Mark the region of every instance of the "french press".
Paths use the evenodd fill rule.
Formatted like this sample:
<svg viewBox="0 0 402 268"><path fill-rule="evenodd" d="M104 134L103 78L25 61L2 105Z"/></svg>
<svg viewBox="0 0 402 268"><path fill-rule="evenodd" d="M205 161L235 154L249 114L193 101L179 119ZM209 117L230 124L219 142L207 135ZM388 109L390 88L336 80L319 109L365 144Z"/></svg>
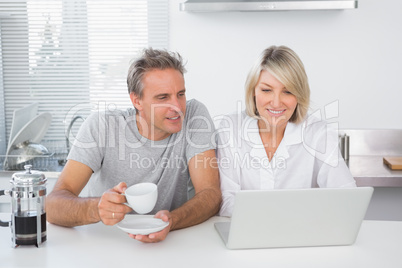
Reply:
<svg viewBox="0 0 402 268"><path fill-rule="evenodd" d="M6 222L0 221L0 226L10 226L12 234L12 243L14 248L20 245L35 245L38 247L47 240L46 225L45 198L46 198L46 176L38 171L31 170L32 165L24 165L25 172L14 173L10 182L13 185L11 190L1 190L0 195L9 195L11 198L11 205L12 213L10 222Z"/></svg>

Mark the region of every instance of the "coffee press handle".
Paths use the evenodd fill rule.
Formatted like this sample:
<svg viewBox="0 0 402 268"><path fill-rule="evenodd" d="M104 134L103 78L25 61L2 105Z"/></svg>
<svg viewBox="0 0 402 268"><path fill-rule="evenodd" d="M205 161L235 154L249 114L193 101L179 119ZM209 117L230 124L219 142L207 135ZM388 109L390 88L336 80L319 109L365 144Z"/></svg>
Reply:
<svg viewBox="0 0 402 268"><path fill-rule="evenodd" d="M0 226L7 227L9 226L10 222L4 222L0 220ZM4 190L0 190L0 196L5 195L6 195L6 191Z"/></svg>

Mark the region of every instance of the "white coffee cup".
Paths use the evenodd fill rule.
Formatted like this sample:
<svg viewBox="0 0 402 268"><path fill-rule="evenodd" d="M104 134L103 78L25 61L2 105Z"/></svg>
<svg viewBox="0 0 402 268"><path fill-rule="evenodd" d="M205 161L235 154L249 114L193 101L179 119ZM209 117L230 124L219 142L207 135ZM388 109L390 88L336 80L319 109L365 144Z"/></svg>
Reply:
<svg viewBox="0 0 402 268"><path fill-rule="evenodd" d="M157 200L158 194L157 185L153 183L149 183L145 182L146 183L139 183L131 186L126 189L125 194L128 204L139 214L145 214L151 212L155 206Z"/></svg>

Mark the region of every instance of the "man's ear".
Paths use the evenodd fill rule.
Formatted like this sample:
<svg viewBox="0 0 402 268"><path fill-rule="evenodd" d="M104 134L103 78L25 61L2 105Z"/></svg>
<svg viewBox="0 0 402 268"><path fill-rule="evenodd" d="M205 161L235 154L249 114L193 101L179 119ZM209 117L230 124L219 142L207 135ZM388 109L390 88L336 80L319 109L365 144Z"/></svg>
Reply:
<svg viewBox="0 0 402 268"><path fill-rule="evenodd" d="M130 98L133 105L136 109L140 111L141 110L143 109L142 104L140 97L133 92L130 93Z"/></svg>

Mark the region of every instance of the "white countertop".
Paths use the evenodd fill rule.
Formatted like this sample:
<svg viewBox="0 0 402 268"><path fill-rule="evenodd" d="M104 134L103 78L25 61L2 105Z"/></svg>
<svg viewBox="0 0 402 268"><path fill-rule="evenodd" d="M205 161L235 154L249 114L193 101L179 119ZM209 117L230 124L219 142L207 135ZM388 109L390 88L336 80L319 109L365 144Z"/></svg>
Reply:
<svg viewBox="0 0 402 268"><path fill-rule="evenodd" d="M355 244L350 246L268 249L244 250L227 250L214 227L214 222L227 220L227 218L214 217L202 224L170 233L165 241L153 244L144 244L132 239L117 227L111 226L106 226L101 223L73 228L65 228L47 223L47 229L48 240L39 248L32 246L11 247L11 235L10 228L4 227L0 228L0 267L124 267L154 267L163 268L176 267L276 267L316 267L337 268L342 267L365 268L376 267L398 268L402 267L402 222L392 221L364 221ZM4 213L0 213L0 217L3 221L8 216Z"/></svg>

